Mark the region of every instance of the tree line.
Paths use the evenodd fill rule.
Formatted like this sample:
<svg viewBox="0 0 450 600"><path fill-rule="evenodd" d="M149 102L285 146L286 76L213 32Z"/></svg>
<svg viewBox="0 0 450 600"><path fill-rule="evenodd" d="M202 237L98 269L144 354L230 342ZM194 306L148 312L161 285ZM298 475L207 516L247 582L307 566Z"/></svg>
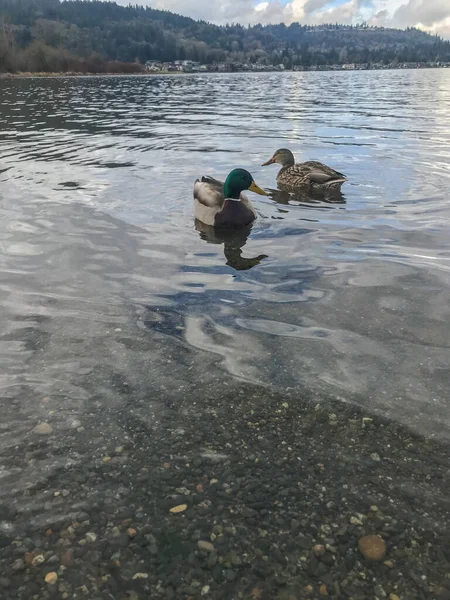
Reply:
<svg viewBox="0 0 450 600"><path fill-rule="evenodd" d="M300 23L245 27L238 24L219 26L171 13L137 5L121 6L115 3L93 0L0 0L0 71L64 72L69 71L94 72L139 72L147 60L167 62L178 60L190 60L207 64L228 63L275 65L283 64L286 69L298 66L375 63L389 64L395 62L450 62L450 43L413 27L405 30L373 27L363 24L356 26L329 24L318 26L307 26Z"/></svg>

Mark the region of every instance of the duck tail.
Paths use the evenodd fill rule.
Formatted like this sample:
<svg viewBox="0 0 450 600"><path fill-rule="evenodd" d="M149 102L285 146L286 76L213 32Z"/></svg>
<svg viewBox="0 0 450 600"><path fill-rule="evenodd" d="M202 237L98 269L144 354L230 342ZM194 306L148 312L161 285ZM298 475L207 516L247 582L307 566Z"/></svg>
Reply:
<svg viewBox="0 0 450 600"><path fill-rule="evenodd" d="M340 189L343 184L349 180L344 176L342 178L331 180L325 183L324 186L328 189Z"/></svg>

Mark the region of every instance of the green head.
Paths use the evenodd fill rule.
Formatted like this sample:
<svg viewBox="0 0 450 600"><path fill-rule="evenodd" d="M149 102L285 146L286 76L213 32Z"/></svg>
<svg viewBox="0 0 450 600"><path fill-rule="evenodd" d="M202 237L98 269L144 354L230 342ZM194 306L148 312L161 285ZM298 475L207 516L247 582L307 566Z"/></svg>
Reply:
<svg viewBox="0 0 450 600"><path fill-rule="evenodd" d="M249 190L261 195L268 195L260 187L256 185L252 176L249 172L244 169L238 168L230 172L224 184L224 197L226 198L239 199L242 191Z"/></svg>

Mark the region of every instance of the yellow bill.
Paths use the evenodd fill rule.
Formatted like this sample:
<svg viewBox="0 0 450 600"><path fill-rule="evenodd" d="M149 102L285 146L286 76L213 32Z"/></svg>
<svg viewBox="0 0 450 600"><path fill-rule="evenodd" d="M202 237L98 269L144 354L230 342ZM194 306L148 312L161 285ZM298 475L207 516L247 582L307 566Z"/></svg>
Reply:
<svg viewBox="0 0 450 600"><path fill-rule="evenodd" d="M267 196L268 194L253 181L252 182L248 190L260 195Z"/></svg>

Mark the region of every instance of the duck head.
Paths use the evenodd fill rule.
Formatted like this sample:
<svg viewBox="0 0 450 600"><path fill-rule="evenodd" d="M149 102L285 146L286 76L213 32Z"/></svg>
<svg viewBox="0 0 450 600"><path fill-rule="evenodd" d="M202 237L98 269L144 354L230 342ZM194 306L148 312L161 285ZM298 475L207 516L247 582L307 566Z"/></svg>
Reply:
<svg viewBox="0 0 450 600"><path fill-rule="evenodd" d="M248 190L261 195L267 195L265 191L260 188L255 182L251 174L244 169L238 168L230 172L224 184L224 197L226 198L239 199L242 191Z"/></svg>
<svg viewBox="0 0 450 600"><path fill-rule="evenodd" d="M262 164L262 166L266 166L271 164L278 163L283 167L291 166L295 164L295 160L292 152L288 149L278 149L268 161Z"/></svg>

